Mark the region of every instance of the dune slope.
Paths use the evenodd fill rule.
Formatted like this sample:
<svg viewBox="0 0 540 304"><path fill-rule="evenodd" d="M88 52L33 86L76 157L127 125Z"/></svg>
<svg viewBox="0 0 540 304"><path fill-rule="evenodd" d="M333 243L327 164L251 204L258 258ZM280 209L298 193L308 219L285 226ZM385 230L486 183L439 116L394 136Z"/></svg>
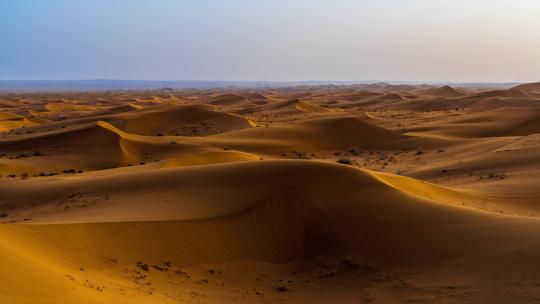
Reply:
<svg viewBox="0 0 540 304"><path fill-rule="evenodd" d="M41 203L40 209L53 208L59 196L86 188L83 197L107 192L109 199L96 205L68 211L62 216L45 214L34 219L41 224L10 224L0 226L2 253L2 281L7 282L0 290L0 297L8 301L33 302L65 296L67 300L82 297L88 302L171 301L180 299L166 293L177 278L168 276L164 283L161 272L207 264L251 260L263 263L279 263L325 257L338 260L348 256L361 266L367 264L389 271L425 264L438 264L439 269L451 266L457 260L466 265L479 262L479 257L489 252L490 259L511 254L516 247L527 246L526 255L540 252L540 242L530 242L531 233L540 225L538 220L502 216L430 201L447 193L436 187L428 187L434 197L419 196L405 188L410 187L402 177L383 177L347 166L308 161L257 161L186 168L159 169L130 176L115 175L84 179L72 178L48 182L47 188L37 184L20 185L31 195L49 198ZM498 285L504 282L490 278L492 269L485 260L481 270L470 274ZM143 281L153 282L153 288L133 288L135 280L129 275L138 271L146 275ZM45 277L49 278L42 287L26 291L27 282L38 285ZM147 206L150 198L143 192L162 194L152 198L152 206ZM499 267L497 271L514 270L516 266ZM141 264L157 265L146 272ZM495 249L486 245L493 242L501 244ZM147 290L153 291L151 297L145 298ZM234 204L223 204L223 197ZM479 283L473 288L486 288ZM125 297L118 297L120 289ZM455 198L460 192L451 192ZM101 213L110 218L100 218Z"/></svg>

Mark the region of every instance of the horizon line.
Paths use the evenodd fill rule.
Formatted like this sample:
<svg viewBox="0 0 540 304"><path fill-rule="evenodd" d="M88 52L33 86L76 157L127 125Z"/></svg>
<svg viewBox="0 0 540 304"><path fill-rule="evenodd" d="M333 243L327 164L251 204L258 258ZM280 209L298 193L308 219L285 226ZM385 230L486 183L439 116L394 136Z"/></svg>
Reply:
<svg viewBox="0 0 540 304"><path fill-rule="evenodd" d="M293 80L231 80L209 79L134 79L112 78L75 78L71 79L0 79L0 82L20 82L24 81L47 82L72 82L95 81L128 81L151 82L228 82L263 83L295 83L316 82L355 83L404 83L427 84L438 84L453 83L457 84L462 83L466 84L475 83L491 83L495 84L518 83L531 83L540 82L540 80L521 81L517 80L495 80L491 81L487 80L473 80L469 81L461 80L432 80L428 81L424 80L390 80L386 79L356 80Z"/></svg>

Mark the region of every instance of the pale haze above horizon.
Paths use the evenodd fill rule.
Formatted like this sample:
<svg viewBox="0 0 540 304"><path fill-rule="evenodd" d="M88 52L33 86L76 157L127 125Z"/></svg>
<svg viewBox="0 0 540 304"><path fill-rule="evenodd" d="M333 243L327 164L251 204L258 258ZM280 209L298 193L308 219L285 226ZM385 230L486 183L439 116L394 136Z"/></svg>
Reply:
<svg viewBox="0 0 540 304"><path fill-rule="evenodd" d="M313 80L374 80L409 81L502 82L508 81L527 82L540 81L540 1L530 0L468 0L437 1L423 0L333 0L299 0L295 1L277 0L184 1L180 0L123 0L105 1L34 0L22 1L9 0L0 2L0 80L97 79L288 81Z"/></svg>

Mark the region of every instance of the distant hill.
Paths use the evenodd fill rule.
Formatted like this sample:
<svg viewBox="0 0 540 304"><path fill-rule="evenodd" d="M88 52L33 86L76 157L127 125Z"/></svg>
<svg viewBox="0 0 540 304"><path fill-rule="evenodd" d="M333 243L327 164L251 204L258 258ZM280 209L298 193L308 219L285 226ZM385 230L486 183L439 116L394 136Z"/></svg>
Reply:
<svg viewBox="0 0 540 304"><path fill-rule="evenodd" d="M162 89L170 91L176 89L202 89L234 87L249 88L268 88L291 87L334 85L363 85L370 86L383 84L379 81L295 81L291 82L281 81L230 81L184 80L165 81L153 80L115 80L97 79L95 80L0 80L0 91L93 91L116 90L158 90ZM500 89L508 89L520 83L485 83L450 83L454 85L465 88ZM391 82L384 82L385 85L414 85L423 84L420 82L407 82L393 81ZM448 83L428 83L434 86L446 85Z"/></svg>

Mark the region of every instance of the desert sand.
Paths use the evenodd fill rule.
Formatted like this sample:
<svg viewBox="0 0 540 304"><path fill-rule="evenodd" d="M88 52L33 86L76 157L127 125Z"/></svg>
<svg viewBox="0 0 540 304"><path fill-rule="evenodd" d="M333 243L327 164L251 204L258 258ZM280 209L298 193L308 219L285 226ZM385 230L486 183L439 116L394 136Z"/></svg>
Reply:
<svg viewBox="0 0 540 304"><path fill-rule="evenodd" d="M540 84L525 84L504 90L377 83L373 84L261 89L238 88L131 91L0 93L0 303L540 303L540 93Z"/></svg>

